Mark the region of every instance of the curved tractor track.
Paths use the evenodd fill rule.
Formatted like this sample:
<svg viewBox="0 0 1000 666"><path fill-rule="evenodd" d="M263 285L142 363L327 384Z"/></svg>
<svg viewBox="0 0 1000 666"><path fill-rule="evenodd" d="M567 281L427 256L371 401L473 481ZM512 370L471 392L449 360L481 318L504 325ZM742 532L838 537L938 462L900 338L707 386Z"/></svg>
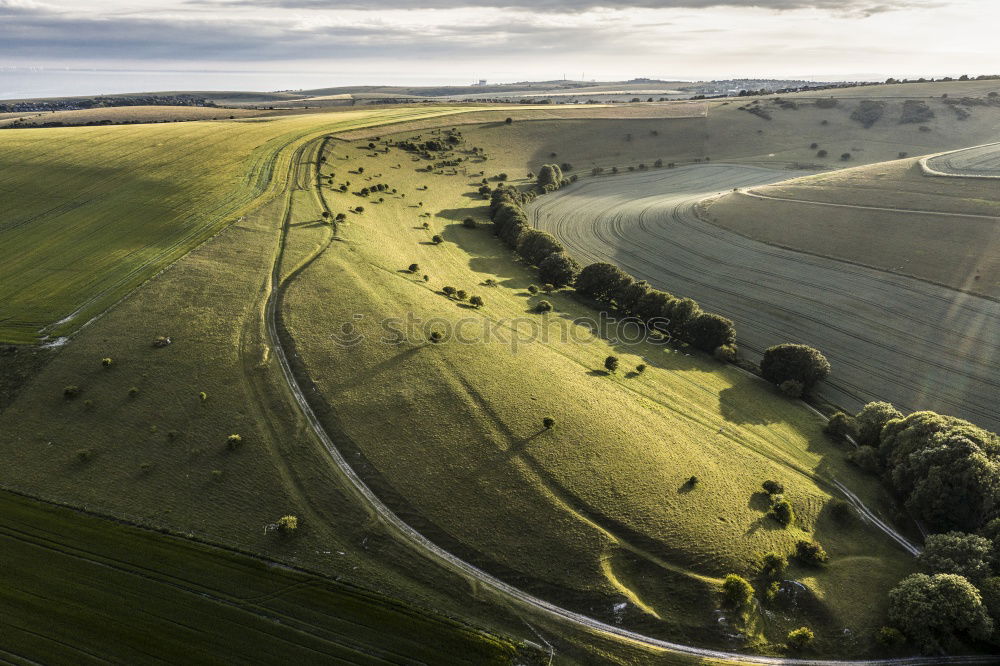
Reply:
<svg viewBox="0 0 1000 666"><path fill-rule="evenodd" d="M887 400L908 411L929 409L964 418L995 431L1000 425L995 397L1000 393L1000 303L908 277L761 243L700 220L695 210L698 200L733 189L776 182L788 178L783 172L753 166L714 164L590 179L538 199L529 208L536 227L553 233L579 262L608 261L666 291L697 300L706 310L720 313L736 322L740 347L756 360L769 345L793 341L817 347L829 358L834 370L818 392L836 405L855 410L871 400Z"/></svg>
<svg viewBox="0 0 1000 666"><path fill-rule="evenodd" d="M1000 178L1000 143L991 143L949 152L920 159L920 164L925 174L929 175L974 178L985 178L996 179Z"/></svg>
<svg viewBox="0 0 1000 666"><path fill-rule="evenodd" d="M734 664L798 665L809 666L930 666L934 664L995 664L996 657L988 655L919 657L859 660L802 659L748 655L696 647L658 639L605 623L545 601L508 584L453 555L426 538L396 515L367 485L346 460L317 416L292 368L279 331L279 311L283 291L308 265L332 245L324 243L288 277L281 279L281 265L290 216L287 209L282 224L282 232L269 281L267 298L262 311L265 329L285 382L294 398L294 403L330 456L333 462L365 503L383 520L388 527L436 563L491 589L520 608L563 622L568 622L587 629L676 655Z"/></svg>

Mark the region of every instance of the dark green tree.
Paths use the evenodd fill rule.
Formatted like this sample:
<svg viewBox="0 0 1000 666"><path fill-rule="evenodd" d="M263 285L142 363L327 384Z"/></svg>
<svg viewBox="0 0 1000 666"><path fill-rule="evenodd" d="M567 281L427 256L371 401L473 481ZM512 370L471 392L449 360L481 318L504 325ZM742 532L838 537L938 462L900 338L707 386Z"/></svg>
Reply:
<svg viewBox="0 0 1000 666"><path fill-rule="evenodd" d="M805 391L809 391L830 373L830 364L820 351L805 345L795 344L781 344L769 348L765 351L760 366L762 376L769 381L778 385L787 380L799 381Z"/></svg>

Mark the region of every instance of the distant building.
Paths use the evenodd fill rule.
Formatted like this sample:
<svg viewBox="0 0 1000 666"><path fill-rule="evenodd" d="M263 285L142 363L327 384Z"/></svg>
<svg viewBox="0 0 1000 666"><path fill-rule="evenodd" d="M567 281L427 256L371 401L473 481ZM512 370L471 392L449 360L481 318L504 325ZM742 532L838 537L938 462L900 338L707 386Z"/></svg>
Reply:
<svg viewBox="0 0 1000 666"><path fill-rule="evenodd" d="M481 86L486 86L487 84L487 80L483 79L481 79L474 85Z"/></svg>

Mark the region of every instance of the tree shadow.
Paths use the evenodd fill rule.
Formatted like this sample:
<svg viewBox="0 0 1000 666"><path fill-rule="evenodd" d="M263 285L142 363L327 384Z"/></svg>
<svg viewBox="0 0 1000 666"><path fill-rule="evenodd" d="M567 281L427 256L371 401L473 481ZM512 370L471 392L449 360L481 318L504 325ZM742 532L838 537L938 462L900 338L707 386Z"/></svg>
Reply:
<svg viewBox="0 0 1000 666"><path fill-rule="evenodd" d="M605 370L593 369L586 372L587 376L602 377L608 377L611 373Z"/></svg>
<svg viewBox="0 0 1000 666"><path fill-rule="evenodd" d="M770 497L766 492L760 491L752 494L749 499L747 506L751 509L762 513L766 513L770 510L771 504Z"/></svg>

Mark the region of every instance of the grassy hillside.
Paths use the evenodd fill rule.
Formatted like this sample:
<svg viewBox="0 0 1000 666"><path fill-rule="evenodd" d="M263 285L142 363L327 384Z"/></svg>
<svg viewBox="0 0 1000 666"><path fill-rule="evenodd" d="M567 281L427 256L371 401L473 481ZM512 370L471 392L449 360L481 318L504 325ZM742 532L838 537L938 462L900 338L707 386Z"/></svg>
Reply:
<svg viewBox="0 0 1000 666"><path fill-rule="evenodd" d="M0 115L0 127L19 126L35 126L50 123L66 125L147 123L201 120L219 120L252 116L260 113L251 110L188 106L125 106L49 112L44 113L30 112Z"/></svg>
<svg viewBox="0 0 1000 666"><path fill-rule="evenodd" d="M516 647L508 641L415 608L325 578L235 553L131 527L2 492L0 496L0 536L5 562L0 571L0 630L4 636L0 655L15 662L27 656L34 662L60 663L137 662L157 661L195 663L244 662L287 662L509 664Z"/></svg>
<svg viewBox="0 0 1000 666"><path fill-rule="evenodd" d="M993 298L1000 297L1000 199L995 194L995 181L957 178L936 178L924 176L913 158L806 177L754 189L750 193L775 198L760 198L734 192L714 200L705 210L705 218L719 225L763 241L910 275ZM838 204L842 206L815 206L813 202ZM922 214L913 210L956 215Z"/></svg>
<svg viewBox="0 0 1000 666"><path fill-rule="evenodd" d="M474 176L437 176L398 150L376 155L354 143L328 142L324 171L338 183L387 182L407 197L379 203L323 190L333 213L364 205L332 242L312 188L318 138L339 129L443 111L434 109L380 109L269 120L8 132L0 140L35 141L6 152L42 173L46 159L65 165L63 181L5 173L25 209L57 195L81 204L11 249L48 256L56 249L88 268L112 246L162 243L163 228L192 210L208 239L77 334L0 415L5 485L302 564L425 606L526 630L487 593L436 568L370 518L292 409L259 320L283 220L290 224L281 274L294 277L284 298L285 323L319 394L334 406L327 415L385 496L431 534L521 584L613 620L612 604L626 602L624 622L680 638L728 645L715 631L716 579L732 570L750 572L763 549L787 550L798 535L814 534L834 560L824 572L794 570L818 601L805 614L772 621L764 634L781 639L784 622L807 622L820 628L821 651L862 653L881 618L884 593L912 564L863 524L839 525L828 518L829 478L841 479L878 507L880 492L872 481L858 478L820 433L816 417L708 359L658 347L617 347L604 340L524 344L516 355L504 344L339 348L332 336L357 313L365 333L381 333L378 317L406 313L500 321L523 316L550 329L587 310L563 293L550 297L558 312L544 320L525 312L537 299L525 295L533 274L510 258L485 229L467 230L456 222L468 215L484 220ZM696 159L705 152L690 119L608 118L591 125L581 121L496 122L506 116L556 110L498 111L486 126L466 129L468 143L484 146L489 159L469 168L519 179L545 161L570 161L579 169L644 161ZM238 160L273 168L275 197L250 208L253 186L237 187L248 212L214 236L207 209L239 203L210 193L242 182ZM102 289L100 273L66 288L57 279L50 297L17 306L46 306L36 322L13 330L31 333ZM801 521L792 530L777 530L764 515L758 484L769 476L783 480ZM483 295L487 307L474 313L434 292L446 283ZM303 521L295 543L278 541L261 528L292 511ZM641 378L595 374L612 349L629 369L642 361L651 367ZM755 132L745 131L713 160L761 155ZM90 164L115 159L108 183L86 196L101 174ZM429 283L399 271L415 261L426 267ZM834 638L845 625L858 628L856 645ZM447 240L442 246L428 245L423 220ZM748 130L764 120L726 108ZM95 229L93 217L103 222L101 241L82 246ZM225 438L240 433L244 446L231 452ZM545 414L558 419L554 431L540 433ZM175 341L161 350L149 343L163 334ZM702 482L688 493L681 484L694 473ZM81 387L77 399L63 398L68 385ZM172 168L151 145L169 150ZM21 274L4 272L4 288Z"/></svg>
<svg viewBox="0 0 1000 666"><path fill-rule="evenodd" d="M334 187L349 179L352 189L383 181L399 192L382 203L323 187L324 198L334 213L363 204L364 214L350 213L331 244L322 225L292 226L288 242L299 267L284 299L284 322L325 419L368 480L409 520L447 547L526 587L613 620L612 604L624 601L626 617L653 632L700 642L717 642L715 587L726 572L754 573L757 558L767 551L790 552L796 539L816 536L835 557L827 572L797 571L819 602L807 618L826 627L826 649L834 652L833 627L875 625L883 608L880 592L911 566L903 555L858 523L839 525L829 516L830 480L838 477L876 499L880 490L854 472L821 433L818 417L773 393L756 380L706 358L651 344L615 344L573 320L593 314L567 294L549 295L556 313L543 317L528 312L540 298L524 290L534 279L531 271L514 263L487 228L467 229L460 222L465 216L485 220L474 176L426 174L423 162L398 149L376 154L357 142L328 144L325 174L334 173ZM598 121L585 125L591 141L581 146L576 123L530 123L462 128L467 145L484 147L488 160L459 168L489 176L502 171L518 182L544 145L566 146L568 158L603 159L622 126L609 128ZM787 531L766 517L761 481L781 479L801 520ZM440 294L445 284L482 296L487 306L477 311ZM623 371L612 377L600 370L607 354L621 355ZM430 331L456 332L472 339L429 343ZM786 629L780 619L762 630L773 641ZM400 341L391 331L413 317L412 330ZM667 146L651 146L647 154L674 155ZM541 426L544 415L557 419L551 432ZM629 371L641 362L650 367L641 377ZM443 235L443 245L430 244L432 234ZM685 484L692 474L700 479L695 488ZM415 261L420 267L415 275L405 269ZM862 651L867 638L848 649Z"/></svg>
<svg viewBox="0 0 1000 666"><path fill-rule="evenodd" d="M0 193L8 203L0 219L0 234L3 238L0 271L0 341L32 342L42 335L57 336L78 327L173 260L190 250L247 210L272 185L271 176L277 159L306 137L330 130L455 111L443 107L432 109L386 109L321 116L295 116L269 120L204 122L180 128L170 125L64 128L10 131L0 134Z"/></svg>

